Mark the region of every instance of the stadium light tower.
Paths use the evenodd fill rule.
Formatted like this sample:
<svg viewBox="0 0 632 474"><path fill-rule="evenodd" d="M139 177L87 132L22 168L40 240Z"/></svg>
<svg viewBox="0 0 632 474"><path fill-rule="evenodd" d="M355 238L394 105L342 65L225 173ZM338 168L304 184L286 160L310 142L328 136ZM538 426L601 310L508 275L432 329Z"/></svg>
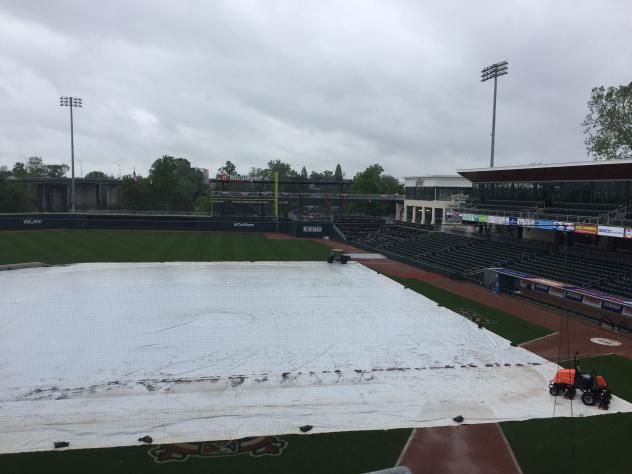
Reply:
<svg viewBox="0 0 632 474"><path fill-rule="evenodd" d="M74 213L76 209L75 178L74 153L74 137L73 114L73 108L78 107L82 107L82 99L75 97L67 97L61 96L59 106L70 106L70 120L71 142L71 211Z"/></svg>
<svg viewBox="0 0 632 474"><path fill-rule="evenodd" d="M484 82L493 78L494 80L493 116L492 124L491 143L490 168L493 168L494 164L495 131L496 113L497 82L497 77L508 74L508 62L505 60L482 69L481 74L481 82Z"/></svg>

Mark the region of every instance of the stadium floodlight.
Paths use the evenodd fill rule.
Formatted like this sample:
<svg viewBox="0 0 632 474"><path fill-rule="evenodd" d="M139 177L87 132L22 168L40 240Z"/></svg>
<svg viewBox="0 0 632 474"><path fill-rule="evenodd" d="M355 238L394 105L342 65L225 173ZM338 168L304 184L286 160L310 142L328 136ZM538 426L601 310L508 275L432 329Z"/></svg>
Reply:
<svg viewBox="0 0 632 474"><path fill-rule="evenodd" d="M481 70L481 82L484 82L493 78L494 80L493 114L492 127L491 142L490 168L493 168L494 164L495 131L496 113L497 82L498 77L508 74L508 63L506 60L501 62L493 64Z"/></svg>
<svg viewBox="0 0 632 474"><path fill-rule="evenodd" d="M70 120L71 142L71 211L74 213L76 209L75 176L74 155L74 137L73 114L73 108L78 107L82 107L82 98L67 96L61 96L59 106L68 106L70 109Z"/></svg>

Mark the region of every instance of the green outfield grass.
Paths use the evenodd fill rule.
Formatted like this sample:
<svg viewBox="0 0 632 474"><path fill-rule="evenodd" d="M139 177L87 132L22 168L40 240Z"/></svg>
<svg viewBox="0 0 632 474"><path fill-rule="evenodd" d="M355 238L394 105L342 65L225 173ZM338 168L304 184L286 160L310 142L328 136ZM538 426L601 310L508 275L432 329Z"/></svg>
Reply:
<svg viewBox="0 0 632 474"><path fill-rule="evenodd" d="M335 433L312 435L292 435L279 437L286 445L279 455L252 456L247 453L227 457L209 456L194 456L182 461L157 462L150 452L154 448L146 446L69 451L2 455L0 459L0 471L4 474L62 473L67 474L81 473L94 474L247 474L272 473L277 474L358 474L388 468L394 466L410 434L410 430L398 430Z"/></svg>
<svg viewBox="0 0 632 474"><path fill-rule="evenodd" d="M393 278L397 281L411 289L435 301L445 307L466 315L482 317L484 325L487 329L517 344L526 342L552 333L552 331L491 307L481 304L434 286L430 283L408 278Z"/></svg>
<svg viewBox="0 0 632 474"><path fill-rule="evenodd" d="M599 473L632 473L632 464L626 457L632 433L632 414L613 414L583 418L563 418L501 423L501 426L524 473L529 474L568 472L592 474ZM629 401L632 400L632 361L617 355L607 355L579 361L581 369L589 371L594 368L598 373L604 375L614 394ZM581 400L577 396L573 403L581 404ZM571 403L562 398L559 403ZM564 365L572 366L572 362Z"/></svg>
<svg viewBox="0 0 632 474"><path fill-rule="evenodd" d="M324 260L331 253L328 248L313 241L305 240L271 240L260 234L212 232L188 231L127 231L105 230L61 230L57 231L46 231L0 232L0 264L37 261L54 264L86 262L159 261L239 261L258 260L279 261L302 260Z"/></svg>

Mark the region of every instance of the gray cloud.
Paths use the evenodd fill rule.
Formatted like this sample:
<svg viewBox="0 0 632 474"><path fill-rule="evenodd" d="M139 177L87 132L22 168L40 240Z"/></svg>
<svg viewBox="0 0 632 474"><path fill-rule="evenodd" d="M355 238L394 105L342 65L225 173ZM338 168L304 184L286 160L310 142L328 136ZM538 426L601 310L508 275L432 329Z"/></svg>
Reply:
<svg viewBox="0 0 632 474"><path fill-rule="evenodd" d="M593 85L618 85L632 81L628 44L632 44L632 5L622 1L509 1L505 2L327 1L126 2L34 1L1 1L0 5L0 164L10 165L26 156L40 155L50 162L69 161L68 110L57 107L58 95L81 95L86 106L76 116L77 158L84 162L84 172L97 168L116 175L119 163L124 174L135 168L144 172L153 160L165 153L189 158L194 165L215 170L225 159L235 161L242 172L276 157L308 170L330 168L340 162L349 176L375 162L382 163L388 173L399 176L423 173L452 173L456 168L485 166L488 162L492 85L478 82L481 67L505 58L510 61L510 74L499 81L496 165L586 160L580 123Z"/></svg>

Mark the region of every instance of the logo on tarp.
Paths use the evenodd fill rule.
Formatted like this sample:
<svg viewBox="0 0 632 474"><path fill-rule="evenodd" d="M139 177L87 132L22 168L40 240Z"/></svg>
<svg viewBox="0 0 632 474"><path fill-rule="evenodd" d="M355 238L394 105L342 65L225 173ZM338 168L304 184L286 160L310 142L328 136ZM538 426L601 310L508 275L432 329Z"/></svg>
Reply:
<svg viewBox="0 0 632 474"><path fill-rule="evenodd" d="M241 439L228 441L220 441L193 443L169 444L161 445L151 448L148 452L149 456L157 463L178 462L185 462L191 457L203 458L206 457L223 457L247 454L253 457L272 456L279 456L287 446L287 442L275 436L267 436L265 437L249 437Z"/></svg>

